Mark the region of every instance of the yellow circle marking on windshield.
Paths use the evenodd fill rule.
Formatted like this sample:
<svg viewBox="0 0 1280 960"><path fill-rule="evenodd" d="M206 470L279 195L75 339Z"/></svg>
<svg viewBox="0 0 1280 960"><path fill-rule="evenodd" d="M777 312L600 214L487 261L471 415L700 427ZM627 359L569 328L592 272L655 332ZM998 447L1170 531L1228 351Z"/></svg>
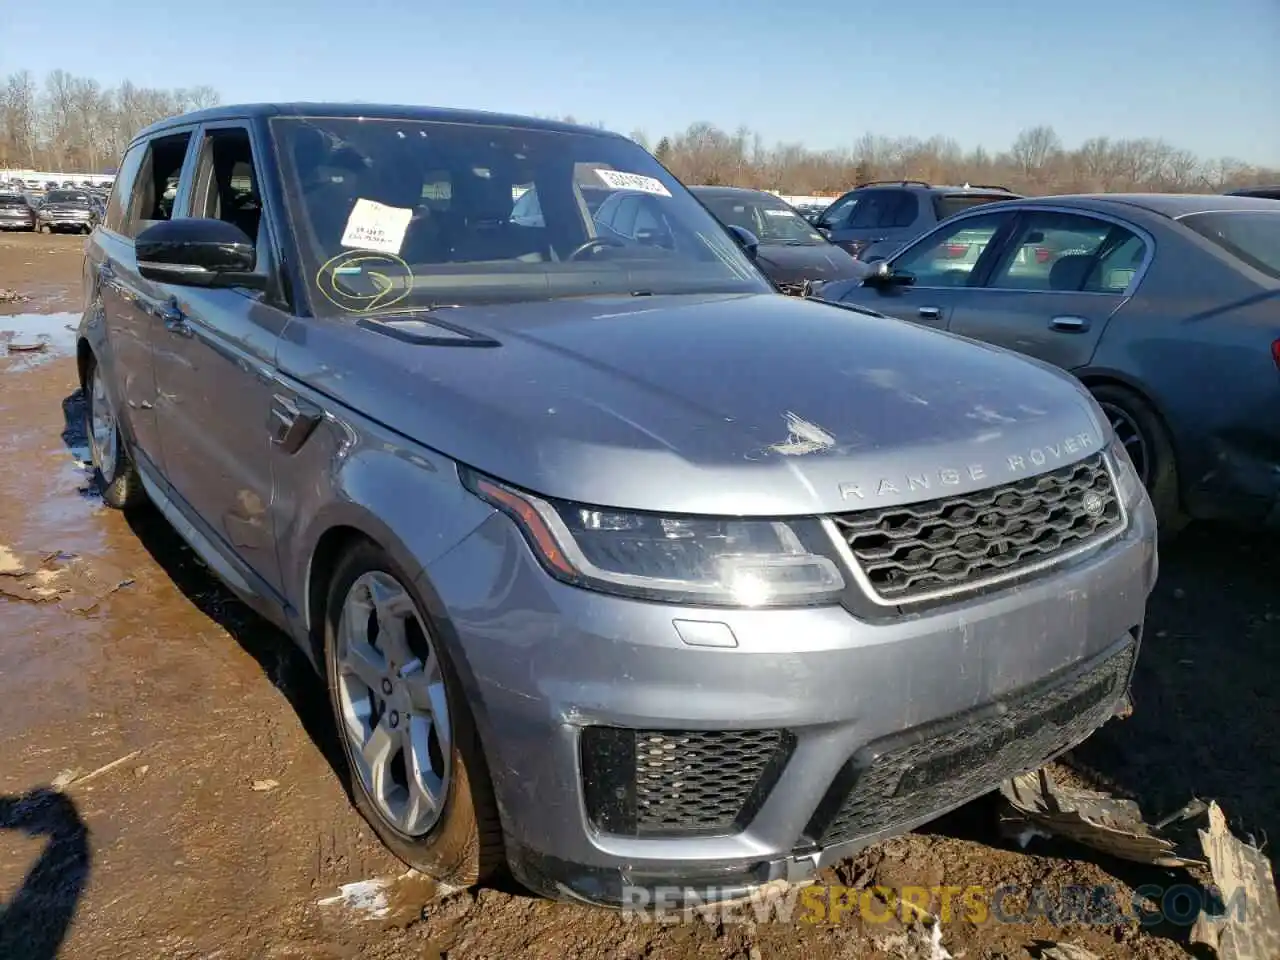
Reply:
<svg viewBox="0 0 1280 960"><path fill-rule="evenodd" d="M413 272L404 260L393 254L354 250L340 253L321 266L316 275L316 285L325 297L337 307L347 312L364 313L395 304L409 295L413 284ZM404 285L397 291L397 280Z"/></svg>

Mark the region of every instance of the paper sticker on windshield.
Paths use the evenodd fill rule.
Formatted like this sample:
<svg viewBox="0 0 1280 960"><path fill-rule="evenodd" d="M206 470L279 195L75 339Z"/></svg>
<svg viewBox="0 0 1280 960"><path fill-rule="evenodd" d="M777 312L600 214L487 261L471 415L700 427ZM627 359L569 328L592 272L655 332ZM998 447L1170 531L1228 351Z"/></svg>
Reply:
<svg viewBox="0 0 1280 960"><path fill-rule="evenodd" d="M765 209L764 212L767 216L780 217L788 217L793 216L792 211L781 209Z"/></svg>
<svg viewBox="0 0 1280 960"><path fill-rule="evenodd" d="M657 179L643 175L606 169L596 169L596 173L607 186L616 190L631 190L666 197L671 197L670 191Z"/></svg>
<svg viewBox="0 0 1280 960"><path fill-rule="evenodd" d="M362 198L357 200L348 219L340 244L344 247L375 251L394 255L399 253L413 212L410 208L397 208Z"/></svg>

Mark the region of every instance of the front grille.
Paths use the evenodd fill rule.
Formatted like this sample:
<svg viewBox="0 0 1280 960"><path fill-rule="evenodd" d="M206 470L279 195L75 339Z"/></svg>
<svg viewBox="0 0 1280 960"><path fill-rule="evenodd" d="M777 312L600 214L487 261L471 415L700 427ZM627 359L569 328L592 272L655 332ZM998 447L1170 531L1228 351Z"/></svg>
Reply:
<svg viewBox="0 0 1280 960"><path fill-rule="evenodd" d="M743 830L758 811L780 775L795 743L791 733L779 730L705 731L640 730L592 725L581 732L581 755L584 795L590 820L603 832L636 836L709 836L730 834Z"/></svg>
<svg viewBox="0 0 1280 960"><path fill-rule="evenodd" d="M1037 767L1064 750L1079 743L1109 718L1129 679L1136 644L1128 638L1119 649L1064 678L1059 676L994 704L877 741L860 750L841 771L806 831L823 847L893 830L957 805L991 789L1004 780Z"/></svg>
<svg viewBox="0 0 1280 960"><path fill-rule="evenodd" d="M905 603L978 587L993 579L1004 579L1117 531L1123 523L1123 512L1102 454L1096 454L1073 464L989 489L903 506L892 506L836 516L835 521L875 596L886 603Z"/></svg>

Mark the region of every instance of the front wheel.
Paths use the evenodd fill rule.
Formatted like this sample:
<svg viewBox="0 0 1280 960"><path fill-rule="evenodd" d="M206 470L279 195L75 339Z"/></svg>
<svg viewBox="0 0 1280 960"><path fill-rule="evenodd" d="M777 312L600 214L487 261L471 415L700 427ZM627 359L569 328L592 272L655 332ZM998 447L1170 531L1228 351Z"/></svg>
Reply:
<svg viewBox="0 0 1280 960"><path fill-rule="evenodd" d="M1177 467L1172 442L1160 417L1145 399L1135 392L1119 385L1103 384L1092 388L1092 393L1110 422L1116 437L1126 450L1151 499L1162 539L1168 540L1185 527L1189 519L1182 511Z"/></svg>
<svg viewBox="0 0 1280 960"><path fill-rule="evenodd" d="M504 862L502 833L489 776L473 719L455 671L402 573L378 547L363 541L346 554L335 571L328 594L324 644L327 682L353 802L387 847L403 861L440 882L468 887L489 878Z"/></svg>

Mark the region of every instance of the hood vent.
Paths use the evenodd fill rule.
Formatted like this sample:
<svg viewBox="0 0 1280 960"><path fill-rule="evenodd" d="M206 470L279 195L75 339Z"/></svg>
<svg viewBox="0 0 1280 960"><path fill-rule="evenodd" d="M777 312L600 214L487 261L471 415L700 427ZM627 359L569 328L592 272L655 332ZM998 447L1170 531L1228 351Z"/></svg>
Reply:
<svg viewBox="0 0 1280 960"><path fill-rule="evenodd" d="M384 317L362 317L357 322L357 326L412 344L426 346L478 347L501 347L500 342L490 337L469 330L461 326L433 317L396 315Z"/></svg>

